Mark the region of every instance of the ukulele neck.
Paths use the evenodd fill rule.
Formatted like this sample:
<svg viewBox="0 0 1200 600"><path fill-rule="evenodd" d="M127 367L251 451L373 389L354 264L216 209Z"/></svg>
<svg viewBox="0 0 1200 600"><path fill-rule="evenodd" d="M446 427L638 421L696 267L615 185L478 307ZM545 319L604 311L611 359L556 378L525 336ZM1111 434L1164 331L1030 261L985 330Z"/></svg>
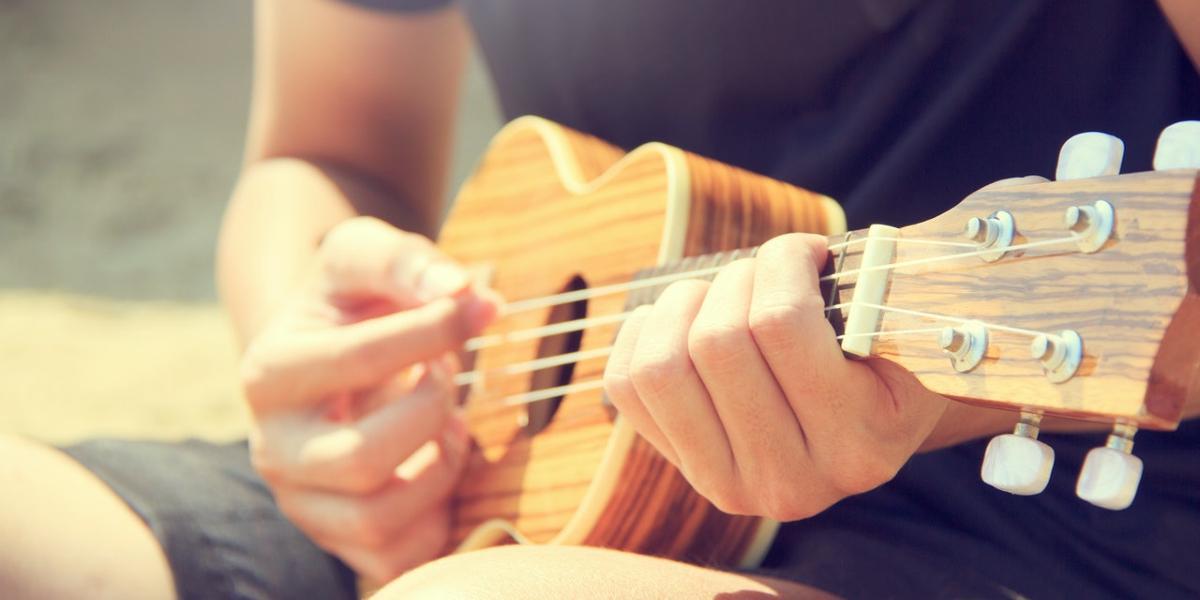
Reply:
<svg viewBox="0 0 1200 600"><path fill-rule="evenodd" d="M638 271L633 277L634 281L658 281L655 285L639 287L629 293L626 309L631 310L638 306L653 303L669 284L684 279L699 279L711 281L721 267L740 259L754 257L759 247L749 247L687 257ZM823 277L837 272L856 269L861 265L864 244L854 242L867 234L865 229L827 237L829 255L821 272ZM854 289L855 277L846 282L826 278L821 283L821 292L828 310L826 314L838 335L843 333L843 310L836 309Z"/></svg>

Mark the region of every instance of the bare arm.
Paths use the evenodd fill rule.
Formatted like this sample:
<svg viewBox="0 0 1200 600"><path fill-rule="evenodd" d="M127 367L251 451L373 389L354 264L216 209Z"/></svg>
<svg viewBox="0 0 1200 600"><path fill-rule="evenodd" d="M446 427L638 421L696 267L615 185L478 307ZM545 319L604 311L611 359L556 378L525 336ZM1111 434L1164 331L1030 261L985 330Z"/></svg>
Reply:
<svg viewBox="0 0 1200 600"><path fill-rule="evenodd" d="M467 34L456 10L397 15L364 10L330 0L256 0L255 78L244 169L227 211L218 250L218 282L245 349L239 373L251 415L250 452L255 467L271 489L282 512L314 541L368 579L384 581L439 554L449 531L448 498L465 462L466 428L452 409L454 350L496 315L496 301L428 241L438 223Z"/></svg>
<svg viewBox="0 0 1200 600"><path fill-rule="evenodd" d="M264 320L293 288L310 263L320 240L332 226L355 215L372 215L411 231L432 236L440 216L460 77L465 56L466 31L456 10L400 16L363 10L326 0L258 0L256 6L255 78L244 167L226 213L218 249L218 281L222 297L244 343L260 329Z"/></svg>
<svg viewBox="0 0 1200 600"><path fill-rule="evenodd" d="M1158 0L1161 8L1196 68L1200 71L1200 4L1192 0Z"/></svg>

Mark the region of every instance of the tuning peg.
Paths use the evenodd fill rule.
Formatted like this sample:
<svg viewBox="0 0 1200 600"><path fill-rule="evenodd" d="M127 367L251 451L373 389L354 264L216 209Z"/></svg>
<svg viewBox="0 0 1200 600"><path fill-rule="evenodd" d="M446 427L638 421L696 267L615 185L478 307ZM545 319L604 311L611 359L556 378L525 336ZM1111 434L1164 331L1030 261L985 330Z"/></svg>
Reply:
<svg viewBox="0 0 1200 600"><path fill-rule="evenodd" d="M963 372L970 371L980 363L986 354L988 343L988 332L985 324L978 321L969 321L956 327L946 327L940 332L938 345L950 358L952 364L956 371Z"/></svg>
<svg viewBox="0 0 1200 600"><path fill-rule="evenodd" d="M1056 179L1060 181L1114 175L1119 173L1124 151L1124 144L1118 137L1098 132L1085 132L1071 137L1061 146L1056 172Z"/></svg>
<svg viewBox="0 0 1200 600"><path fill-rule="evenodd" d="M1044 373L1051 382L1062 383L1074 376L1078 369L1082 359L1083 345L1082 339L1077 332L1070 330L1064 330L1054 334L1040 334L1034 337L1030 345L1030 356L1041 364Z"/></svg>
<svg viewBox="0 0 1200 600"><path fill-rule="evenodd" d="M1143 463L1141 459L1131 454L1136 428L1129 425L1117 424L1109 436L1105 446L1092 449L1086 456L1076 486L1076 493L1078 497L1094 505L1111 510L1122 510L1130 506L1135 497L1143 470Z"/></svg>
<svg viewBox="0 0 1200 600"><path fill-rule="evenodd" d="M1049 480L1054 460L1054 451L1046 444L1037 440L1041 415L1022 411L1021 417L1012 434L999 435L991 440L986 449L981 469L981 479L990 486L1016 495L1036 495L1044 490Z"/></svg>
<svg viewBox="0 0 1200 600"><path fill-rule="evenodd" d="M966 223L963 233L964 237L977 243L980 249L995 249L994 251L981 254L980 258L988 262L993 262L1000 259L1005 253L1004 249L1012 244L1015 230L1015 222L1011 213L1001 210L993 213L987 218L972 217Z"/></svg>
<svg viewBox="0 0 1200 600"><path fill-rule="evenodd" d="M1162 170L1182 168L1200 169L1200 121L1181 121L1164 128L1158 139L1153 162L1154 170Z"/></svg>

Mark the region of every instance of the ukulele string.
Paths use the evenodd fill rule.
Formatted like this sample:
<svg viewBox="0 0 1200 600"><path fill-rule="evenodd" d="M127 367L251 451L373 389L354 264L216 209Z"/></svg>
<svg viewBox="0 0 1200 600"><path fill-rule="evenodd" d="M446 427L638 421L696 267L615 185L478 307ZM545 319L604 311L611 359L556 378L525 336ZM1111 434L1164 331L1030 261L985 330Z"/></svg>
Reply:
<svg viewBox="0 0 1200 600"><path fill-rule="evenodd" d="M603 388L603 378L597 378L578 382L546 388L538 389L523 393L506 396L499 398L483 398L470 402L475 407L484 407L500 405L507 406L514 406L531 403L569 394ZM941 328L916 328L918 329L893 330L836 336L837 341L847 337L874 337L908 335L927 334L941 332ZM609 354L613 347L606 347L588 351L596 354L592 358ZM458 385L471 385L477 381L460 383L457 377L455 381Z"/></svg>
<svg viewBox="0 0 1200 600"><path fill-rule="evenodd" d="M476 337L467 340L464 347L467 352L513 343L532 340L570 332L583 330L621 322L628 318L632 310L616 314L570 320L538 327Z"/></svg>
<svg viewBox="0 0 1200 600"><path fill-rule="evenodd" d="M467 339L467 350L473 350L546 337L572 331L586 330L595 327L620 323L628 318L632 311L581 319L511 332ZM551 367L606 356L613 350L609 347L566 353L510 364L495 369L470 371L458 374L453 381L458 386L476 385L490 377L500 377L531 372ZM530 305L537 301L544 307L628 290L655 286L672 281L709 275L719 271L721 267L710 267L629 282L522 301ZM503 398L499 401L506 405L526 404L571 393L602 387L602 380L591 380L536 390ZM887 270L982 255L997 249L984 249L839 272L819 278L822 281L835 281L839 278L877 270ZM879 310L934 320L964 323L971 319L862 302L858 305ZM919 328L854 334L849 337L874 337L886 335L911 335L938 332L941 328ZM1075 242L1075 236L1008 246L1004 252ZM981 323L988 329L1033 337L1044 332L990 323ZM850 301L826 307L826 313L850 306ZM520 306L515 312L529 310L531 306ZM480 398L479 404L491 404L495 402ZM851 240L834 246L847 246L857 240ZM838 335L835 339L842 340L847 335ZM577 297L588 291L593 294Z"/></svg>
<svg viewBox="0 0 1200 600"><path fill-rule="evenodd" d="M831 274L820 278L820 281L831 281L844 276L883 270L892 270L910 266L916 266L984 255L1000 251L1007 252L1070 243L1077 243L1077 235L1072 235L1065 237L1039 241L1009 246L1002 248L986 248L973 251L906 261L861 268Z"/></svg>
<svg viewBox="0 0 1200 600"><path fill-rule="evenodd" d="M900 308L870 303L860 302L855 304L869 308L928 319L938 321L946 321L956 323L979 322L985 329L1031 337L1035 337L1045 334L1045 332L985 322L972 319Z"/></svg>
<svg viewBox="0 0 1200 600"><path fill-rule="evenodd" d="M506 305L503 312L504 316L536 309L550 307L618 293L654 287L686 279L701 278L714 275L726 265L715 266L649 277L632 281L515 301ZM990 254L1001 250L1008 252L1076 242L1077 236L1071 236L1009 246L1001 249L991 248L978 249L980 245L936 240L920 240L900 238L871 238L880 241L894 241L898 243L967 246L975 250L836 272L820 277L820 282L835 281L841 278L875 271L900 269L904 267L924 265ZM858 238L841 244L852 244L869 238ZM841 245L835 243L831 248Z"/></svg>
<svg viewBox="0 0 1200 600"><path fill-rule="evenodd" d="M607 356L614 350L612 346L563 354L507 365L497 369L459 373L454 380L456 386L468 386L483 382L490 376L505 376L530 372L559 365ZM568 394L598 389L603 386L602 379L594 379L539 389L495 399L482 398L471 402L475 407L496 405L513 406L531 403ZM873 309L934 320L961 323L970 322L970 319L870 303L855 303ZM839 335L834 338L839 341L849 337L873 337L915 335L938 333L943 329L934 327L888 330ZM1043 332L987 322L980 322L986 329L1033 337L1043 334ZM850 301L827 307L826 312L850 306ZM622 320L631 313L622 313Z"/></svg>
<svg viewBox="0 0 1200 600"><path fill-rule="evenodd" d="M618 284L513 302L506 307L505 315L528 310L538 307L548 307L611 294L657 286L681 280L713 275L723 267L715 266L705 268L669 274ZM517 342L533 340L560 334L623 321L630 313L624 313L573 320L532 328L470 338L465 343L466 351L473 351ZM822 277L820 281L836 281L841 278L865 272L934 262L984 254L996 250L981 250L976 252L962 253L846 271L837 270L832 274ZM1076 240L1071 237L1010 246L1006 251L1058 244ZM943 243L932 240L904 240L913 243ZM842 247L861 239L832 245L831 247ZM959 245L955 242L944 242L948 244ZM899 242L901 238L890 238ZM838 259L844 259L844 252Z"/></svg>

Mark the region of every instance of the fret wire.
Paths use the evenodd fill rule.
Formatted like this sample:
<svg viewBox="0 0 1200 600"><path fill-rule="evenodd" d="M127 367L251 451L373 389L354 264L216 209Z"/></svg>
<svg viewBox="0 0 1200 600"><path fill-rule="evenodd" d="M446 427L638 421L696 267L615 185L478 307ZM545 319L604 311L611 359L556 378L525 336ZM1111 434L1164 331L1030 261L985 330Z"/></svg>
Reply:
<svg viewBox="0 0 1200 600"><path fill-rule="evenodd" d="M847 254L844 250L844 245L848 243L853 235L853 231L847 231L843 243L843 251L839 253L834 269L834 274L841 272ZM835 277L834 283L830 286L830 290L824 303L826 307L831 306L837 294L838 288Z"/></svg>

